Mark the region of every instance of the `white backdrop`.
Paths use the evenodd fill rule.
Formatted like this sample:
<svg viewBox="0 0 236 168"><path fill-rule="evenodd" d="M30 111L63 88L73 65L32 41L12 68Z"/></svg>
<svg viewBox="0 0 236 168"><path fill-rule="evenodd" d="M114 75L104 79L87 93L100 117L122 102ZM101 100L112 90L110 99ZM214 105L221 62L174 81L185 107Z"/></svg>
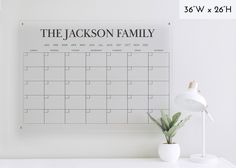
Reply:
<svg viewBox="0 0 236 168"><path fill-rule="evenodd" d="M25 20L153 20L171 20L173 27L173 51L174 57L173 64L174 68L173 73L173 95L184 91L189 80L196 79L200 84L201 90L208 100L209 110L215 117L215 123L208 122L207 127L207 151L219 156L223 156L236 163L236 135L235 131L236 125L236 75L236 50L235 46L236 42L236 22L231 20L227 21L220 20L216 21L192 21L188 20L184 21L178 19L178 2L171 0L70 0L3 0L3 8L0 14L1 34L0 73L1 77L0 88L0 151L1 157L7 158L12 157L20 158L25 157L157 157L157 146L163 139L160 133L148 133L136 132L132 133L118 132L111 133L105 132L82 132L75 129L58 129L36 130L30 133L21 133L17 127L17 116L19 113L19 96L20 92L19 87L19 80L20 58L18 52L18 24L20 19ZM190 154L200 152L201 143L200 138L201 133L200 126L200 116L196 113L185 128L181 130L177 136L176 141L180 143L182 148L182 155L187 156Z"/></svg>

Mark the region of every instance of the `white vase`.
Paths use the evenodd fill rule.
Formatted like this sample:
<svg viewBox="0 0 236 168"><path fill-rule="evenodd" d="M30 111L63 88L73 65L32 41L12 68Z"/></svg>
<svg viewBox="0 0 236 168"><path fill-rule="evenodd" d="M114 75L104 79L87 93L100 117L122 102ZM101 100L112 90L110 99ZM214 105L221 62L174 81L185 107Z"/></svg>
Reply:
<svg viewBox="0 0 236 168"><path fill-rule="evenodd" d="M180 154L180 148L179 144L160 144L159 147L158 152L160 157L163 161L170 162L174 162L178 161Z"/></svg>

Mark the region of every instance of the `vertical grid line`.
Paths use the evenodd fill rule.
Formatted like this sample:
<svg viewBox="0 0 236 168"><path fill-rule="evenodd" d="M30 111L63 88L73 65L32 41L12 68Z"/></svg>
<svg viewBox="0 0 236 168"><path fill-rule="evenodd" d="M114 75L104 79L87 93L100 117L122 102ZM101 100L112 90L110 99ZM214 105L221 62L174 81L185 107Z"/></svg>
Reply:
<svg viewBox="0 0 236 168"><path fill-rule="evenodd" d="M129 72L128 73L129 68L128 65L129 67L128 60L129 59L128 56L129 53L127 51L127 125L129 122L129 99L128 101L129 97L128 93L129 94L128 88L129 80L128 76Z"/></svg>
<svg viewBox="0 0 236 168"><path fill-rule="evenodd" d="M85 59L85 67L84 65L85 69L85 124L87 124L87 53L86 52L84 53Z"/></svg>
<svg viewBox="0 0 236 168"><path fill-rule="evenodd" d="M171 74L170 69L170 52L168 52L168 89L169 87L168 92L169 92L168 95L169 96L168 99L168 111L170 115L170 104L171 100L170 91L171 91L170 86L170 72Z"/></svg>
<svg viewBox="0 0 236 168"><path fill-rule="evenodd" d="M46 111L45 106L46 108L45 103L45 95L46 97L45 92L46 92L45 89L45 81L46 83L45 78L45 73L46 75L45 68L45 62L46 64L45 58L47 53L43 53L43 101L44 99L43 106L44 106L43 109L43 113L44 117L43 115L44 121L43 121L45 125L46 121L45 109Z"/></svg>
<svg viewBox="0 0 236 168"><path fill-rule="evenodd" d="M108 69L107 71L108 66L107 68L108 64L107 62L109 62L107 60L108 56L106 52L106 94L105 92L106 96L106 124L108 124L108 116L107 112L108 108L108 104L107 100L108 102L107 97L108 96L107 93L108 93L107 84L108 80L107 82L108 76L107 77L108 72L107 74Z"/></svg>
<svg viewBox="0 0 236 168"><path fill-rule="evenodd" d="M24 114L25 110L24 112L25 108L25 77L24 72L25 74L24 70L25 72L25 62L24 64L25 60L25 55L23 52L23 111L22 120L24 124L24 118L25 112Z"/></svg>
<svg viewBox="0 0 236 168"><path fill-rule="evenodd" d="M64 56L64 122L66 125L66 107L67 109L66 102L66 95L67 97L66 92L66 58L67 54L65 51Z"/></svg>
<svg viewBox="0 0 236 168"><path fill-rule="evenodd" d="M148 101L148 107L147 111L149 114L149 105L150 107L149 102L149 90L150 92L149 87L149 51L147 54L148 58L147 56L148 62L148 68L147 66L148 70L147 68L148 72L147 70L148 74L147 73L148 77L148 82L147 80L148 86L147 87L148 93L148 97L147 95ZM149 116L146 117L148 117L147 120L148 118L148 123L150 123Z"/></svg>

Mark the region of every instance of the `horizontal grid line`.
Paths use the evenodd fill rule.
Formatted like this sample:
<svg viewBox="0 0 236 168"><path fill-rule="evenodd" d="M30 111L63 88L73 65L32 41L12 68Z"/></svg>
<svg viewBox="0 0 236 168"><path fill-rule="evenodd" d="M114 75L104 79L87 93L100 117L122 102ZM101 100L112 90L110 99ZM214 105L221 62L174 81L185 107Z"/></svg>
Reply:
<svg viewBox="0 0 236 168"><path fill-rule="evenodd" d="M82 96L80 97L85 96L105 96L103 97L110 96L127 96L127 95L110 94L105 95L107 94L99 95L98 93L97 95L95 94L77 95L68 94L64 95L57 95L49 94L41 95L25 94L25 96L43 96L41 97L46 96L62 96L60 97L73 96L71 97L76 96ZM128 96L140 96L146 97L151 96L169 96L169 94L159 94L161 95L156 94L142 95L128 94Z"/></svg>
<svg viewBox="0 0 236 168"><path fill-rule="evenodd" d="M88 66L69 66L71 65L65 66L50 66L44 65L46 66L25 66L23 67L34 68L48 68L46 67L53 68L63 68L67 67L72 68L84 68L88 67L93 68L109 68L107 67L114 68L127 68L127 67L127 66L116 66L112 65L106 66L92 66L94 65ZM129 67L136 68L151 68L149 67L156 68L168 68L168 66L135 66L132 65L128 66Z"/></svg>
<svg viewBox="0 0 236 168"><path fill-rule="evenodd" d="M47 81L50 82L106 82L106 80L66 80L67 81L61 80L45 80L47 83ZM150 81L146 80L128 80L130 82L169 82L169 80L148 80ZM26 82L44 82L44 80L23 80ZM109 82L127 82L127 80L107 80Z"/></svg>
<svg viewBox="0 0 236 168"><path fill-rule="evenodd" d="M156 108L152 109L153 108L147 109L131 109L133 108L129 109L117 109L109 108L105 109L107 108L101 109L92 109L94 108L81 109L83 108L79 109L68 108L64 109L52 109L54 108L50 109L52 108L38 109L34 109L28 108L30 109L26 108L23 110L43 110L41 111L48 110L59 110L57 111L62 110L60 111L69 110L84 110L82 111L91 110L134 110L132 111L139 110L150 110L148 111L157 110L170 110L166 108L158 109L154 109Z"/></svg>
<svg viewBox="0 0 236 168"><path fill-rule="evenodd" d="M123 126L123 124L132 125L138 125L136 124L141 125L139 124L144 125L150 125L150 124L154 125L156 123L129 123L127 124L126 122L120 123L108 123L110 122L106 123L70 123L66 122L68 123L25 123L23 124L30 125L76 125L74 124L79 125L77 124L82 125L98 125L96 124L103 125L109 125L107 124L112 125L118 125L122 124Z"/></svg>
<svg viewBox="0 0 236 168"><path fill-rule="evenodd" d="M78 51L69 51L69 52L67 51L63 51L65 52L61 51L49 51L47 52L43 51L45 52L37 51L33 51L23 52L26 53L86 53L84 54L89 53L148 53L146 54L151 53L168 53L166 54L170 53L170 52L162 50L158 51L147 51L149 52L141 51L132 52L126 51L116 51L118 52L114 51L107 52L106 50L106 52L100 51L88 51L84 52L80 51L82 52Z"/></svg>

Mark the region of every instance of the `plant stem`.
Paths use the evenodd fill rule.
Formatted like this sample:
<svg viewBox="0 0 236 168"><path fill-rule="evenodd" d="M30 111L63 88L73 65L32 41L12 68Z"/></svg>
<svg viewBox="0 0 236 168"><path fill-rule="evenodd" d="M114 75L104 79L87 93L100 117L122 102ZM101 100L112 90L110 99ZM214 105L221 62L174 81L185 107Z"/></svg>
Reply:
<svg viewBox="0 0 236 168"><path fill-rule="evenodd" d="M165 138L167 142L167 144L169 144L169 140L167 136L165 134Z"/></svg>

